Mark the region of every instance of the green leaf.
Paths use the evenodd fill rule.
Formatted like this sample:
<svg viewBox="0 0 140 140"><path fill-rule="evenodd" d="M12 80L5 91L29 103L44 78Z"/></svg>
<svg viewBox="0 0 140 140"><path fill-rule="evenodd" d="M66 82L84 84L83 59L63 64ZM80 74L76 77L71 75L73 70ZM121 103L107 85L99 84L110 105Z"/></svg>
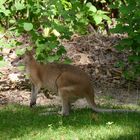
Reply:
<svg viewBox="0 0 140 140"><path fill-rule="evenodd" d="M97 13L98 15L102 15L110 13L109 12L101 10L98 10Z"/></svg>
<svg viewBox="0 0 140 140"><path fill-rule="evenodd" d="M105 15L103 15L102 18L108 21L111 21L111 18L109 16Z"/></svg>
<svg viewBox="0 0 140 140"><path fill-rule="evenodd" d="M138 45L136 49L135 48L136 52L140 53L140 47Z"/></svg>
<svg viewBox="0 0 140 140"><path fill-rule="evenodd" d="M97 10L95 6L91 4L93 3L89 2L85 5L89 8L89 11L91 11L95 13Z"/></svg>
<svg viewBox="0 0 140 140"><path fill-rule="evenodd" d="M13 24L17 22L15 21L17 20L11 19L10 18L9 23Z"/></svg>
<svg viewBox="0 0 140 140"><path fill-rule="evenodd" d="M132 71L125 71L123 74L123 75L126 79L131 80L134 78L134 72Z"/></svg>
<svg viewBox="0 0 140 140"><path fill-rule="evenodd" d="M115 68L116 67L124 68L125 65L123 61L119 61L115 64Z"/></svg>
<svg viewBox="0 0 140 140"><path fill-rule="evenodd" d="M25 49L17 49L16 51L16 55L18 55L19 56L24 54L25 53Z"/></svg>
<svg viewBox="0 0 140 140"><path fill-rule="evenodd" d="M135 37L134 35L134 40L136 40L138 44L139 43L140 45L140 35L136 35Z"/></svg>
<svg viewBox="0 0 140 140"><path fill-rule="evenodd" d="M96 14L96 15L93 16L93 17L97 26L99 24L102 22L102 17Z"/></svg>
<svg viewBox="0 0 140 140"><path fill-rule="evenodd" d="M0 61L4 60L3 59L3 56L0 56Z"/></svg>
<svg viewBox="0 0 140 140"><path fill-rule="evenodd" d="M31 31L33 28L33 24L31 23L24 23L23 26L24 30L27 31Z"/></svg>
<svg viewBox="0 0 140 140"><path fill-rule="evenodd" d="M63 63L66 64L71 64L72 62L72 60L68 58L66 58Z"/></svg>
<svg viewBox="0 0 140 140"><path fill-rule="evenodd" d="M61 56L55 55L53 56L49 56L47 57L47 61L50 62L58 61L60 57Z"/></svg>
<svg viewBox="0 0 140 140"><path fill-rule="evenodd" d="M54 49L58 47L59 43L58 41L54 41L49 43L49 48Z"/></svg>
<svg viewBox="0 0 140 140"><path fill-rule="evenodd" d="M122 25L120 24L116 24L118 25L114 28L113 28L109 30L113 33L124 33L120 30L122 29Z"/></svg>
<svg viewBox="0 0 140 140"><path fill-rule="evenodd" d="M1 7L4 3L5 5L6 0L0 0L0 5Z"/></svg>
<svg viewBox="0 0 140 140"><path fill-rule="evenodd" d="M0 13L2 13L6 16L9 16L11 12L8 8L7 10L2 4L0 8Z"/></svg>
<svg viewBox="0 0 140 140"><path fill-rule="evenodd" d="M1 26L0 27L0 38L2 38L3 37L5 33L5 29Z"/></svg>
<svg viewBox="0 0 140 140"><path fill-rule="evenodd" d="M24 4L19 2L15 2L15 7L18 12L18 10L22 10L26 7L25 6Z"/></svg>
<svg viewBox="0 0 140 140"><path fill-rule="evenodd" d="M125 49L125 46L124 46L120 44L116 45L115 48L119 51L121 51Z"/></svg>
<svg viewBox="0 0 140 140"><path fill-rule="evenodd" d="M140 62L140 56L132 55L128 57L128 60L131 62Z"/></svg>
<svg viewBox="0 0 140 140"><path fill-rule="evenodd" d="M131 7L121 6L120 9L119 9L122 14L126 14L125 15L130 13L131 12L132 12L130 8Z"/></svg>
<svg viewBox="0 0 140 140"><path fill-rule="evenodd" d="M133 45L133 40L130 38L126 38L122 40L119 42L123 45L126 45L131 47L132 43Z"/></svg>
<svg viewBox="0 0 140 140"><path fill-rule="evenodd" d="M9 16L11 13L11 11L9 10L5 10L4 12L5 16Z"/></svg>
<svg viewBox="0 0 140 140"><path fill-rule="evenodd" d="M84 13L80 12L79 11L76 15L77 18L79 19L83 17L84 15Z"/></svg>
<svg viewBox="0 0 140 140"><path fill-rule="evenodd" d="M66 53L66 51L64 47L62 45L57 52L57 55L61 56L62 54Z"/></svg>
<svg viewBox="0 0 140 140"><path fill-rule="evenodd" d="M23 42L21 42L17 41L16 44L16 46L19 46L23 44Z"/></svg>

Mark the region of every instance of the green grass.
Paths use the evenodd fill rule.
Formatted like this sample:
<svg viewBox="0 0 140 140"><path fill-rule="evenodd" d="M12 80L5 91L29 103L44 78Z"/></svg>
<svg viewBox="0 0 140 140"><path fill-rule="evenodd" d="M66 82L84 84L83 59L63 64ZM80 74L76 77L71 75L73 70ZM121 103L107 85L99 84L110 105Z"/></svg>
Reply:
<svg viewBox="0 0 140 140"><path fill-rule="evenodd" d="M123 114L93 114L91 110L89 109L81 109L75 110L67 117L63 117L59 115L52 114L45 116L40 116L39 113L44 111L44 107L37 107L33 109L30 109L30 108L26 106L16 105L8 105L8 106L1 108L0 109L0 140L56 140L140 140L140 114L135 113Z"/></svg>

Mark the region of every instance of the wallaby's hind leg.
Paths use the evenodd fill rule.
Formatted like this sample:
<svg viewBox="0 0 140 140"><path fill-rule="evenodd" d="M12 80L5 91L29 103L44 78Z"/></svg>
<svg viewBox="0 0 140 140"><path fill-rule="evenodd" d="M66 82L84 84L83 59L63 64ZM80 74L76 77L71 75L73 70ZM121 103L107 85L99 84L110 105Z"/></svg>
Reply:
<svg viewBox="0 0 140 140"><path fill-rule="evenodd" d="M30 103L30 107L34 107L32 106L36 105L36 103L37 95L40 89L40 86L35 86L33 83L32 85L31 98Z"/></svg>
<svg viewBox="0 0 140 140"><path fill-rule="evenodd" d="M69 115L70 109L70 105L68 97L66 94L67 94L67 91L63 90L59 90L59 92L58 92L61 99L62 105L62 109L60 113L61 115L65 116Z"/></svg>
<svg viewBox="0 0 140 140"><path fill-rule="evenodd" d="M86 96L86 99L89 105L92 109L92 110L96 112L96 105L94 99L94 95L90 93L88 95L90 96Z"/></svg>

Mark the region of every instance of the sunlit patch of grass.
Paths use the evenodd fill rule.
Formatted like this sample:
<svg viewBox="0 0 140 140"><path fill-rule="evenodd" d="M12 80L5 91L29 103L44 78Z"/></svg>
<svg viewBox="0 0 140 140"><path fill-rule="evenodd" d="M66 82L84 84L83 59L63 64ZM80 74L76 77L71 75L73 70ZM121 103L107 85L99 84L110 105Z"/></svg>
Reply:
<svg viewBox="0 0 140 140"><path fill-rule="evenodd" d="M31 109L27 106L15 105L9 105L0 109L0 139L4 140L8 139L21 140L73 140L114 140L114 139L121 140L126 140L124 139L131 140L136 139L136 140L140 139L140 114L136 113L123 114L117 113L107 114L103 113L99 114L95 114L89 109L79 109L72 111L70 115L67 117L63 117L59 115L55 114L51 114L46 116L42 115L43 116L39 115L42 110L46 107L37 107L33 109Z"/></svg>

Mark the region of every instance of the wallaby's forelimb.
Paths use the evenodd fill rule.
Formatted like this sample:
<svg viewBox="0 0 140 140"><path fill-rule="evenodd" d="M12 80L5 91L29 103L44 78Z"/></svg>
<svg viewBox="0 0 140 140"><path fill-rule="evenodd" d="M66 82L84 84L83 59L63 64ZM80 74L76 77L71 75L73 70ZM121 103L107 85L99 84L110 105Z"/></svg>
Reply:
<svg viewBox="0 0 140 140"><path fill-rule="evenodd" d="M36 101L38 92L39 92L40 88L39 86L34 86L36 85L32 84L32 90L31 94L30 107L34 107L32 106L36 105Z"/></svg>

